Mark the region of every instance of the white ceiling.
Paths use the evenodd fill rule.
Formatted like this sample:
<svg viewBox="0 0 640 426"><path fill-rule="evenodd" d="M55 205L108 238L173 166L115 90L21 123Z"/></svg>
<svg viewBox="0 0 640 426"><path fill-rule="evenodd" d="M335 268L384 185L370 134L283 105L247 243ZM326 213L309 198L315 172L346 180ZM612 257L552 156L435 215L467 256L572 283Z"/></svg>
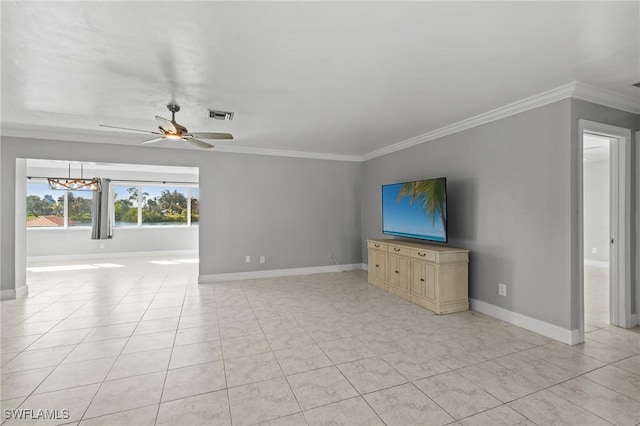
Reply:
<svg viewBox="0 0 640 426"><path fill-rule="evenodd" d="M360 156L577 80L640 101L640 89L630 86L640 80L640 7L638 2L297 2L2 2L2 134L74 138L87 141L134 144L147 138L144 134L100 129L98 123L154 130L154 115L169 116L164 106L173 99L183 107L176 120L193 131L233 132L236 141L216 143L222 145ZM235 111L233 122L208 119L207 108Z"/></svg>

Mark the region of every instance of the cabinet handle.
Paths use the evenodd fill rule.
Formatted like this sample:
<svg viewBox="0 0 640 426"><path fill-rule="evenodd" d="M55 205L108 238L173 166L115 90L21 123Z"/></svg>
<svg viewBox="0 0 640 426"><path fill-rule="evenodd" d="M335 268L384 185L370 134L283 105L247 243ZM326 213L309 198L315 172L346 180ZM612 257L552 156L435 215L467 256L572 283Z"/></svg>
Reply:
<svg viewBox="0 0 640 426"><path fill-rule="evenodd" d="M377 265L376 263L375 267L379 267L378 263Z"/></svg>
<svg viewBox="0 0 640 426"><path fill-rule="evenodd" d="M422 257L425 257L426 255L426 253L422 253L418 252L418 255Z"/></svg>
<svg viewBox="0 0 640 426"><path fill-rule="evenodd" d="M402 249L397 248L394 248L394 251L398 252Z"/></svg>
<svg viewBox="0 0 640 426"><path fill-rule="evenodd" d="M378 244L374 244L375 247L380 247L380 245Z"/></svg>
<svg viewBox="0 0 640 426"><path fill-rule="evenodd" d="M399 271L397 270L395 270L395 273L399 273Z"/></svg>
<svg viewBox="0 0 640 426"><path fill-rule="evenodd" d="M420 281L423 282L425 281L424 278L421 278Z"/></svg>

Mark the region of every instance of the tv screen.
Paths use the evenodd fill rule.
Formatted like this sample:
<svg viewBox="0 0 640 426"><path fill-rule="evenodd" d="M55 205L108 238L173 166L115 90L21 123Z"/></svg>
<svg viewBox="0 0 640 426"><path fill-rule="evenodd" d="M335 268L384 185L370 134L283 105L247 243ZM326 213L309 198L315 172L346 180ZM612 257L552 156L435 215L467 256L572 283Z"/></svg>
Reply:
<svg viewBox="0 0 640 426"><path fill-rule="evenodd" d="M382 210L383 234L440 242L448 242L447 230L446 177L392 184L382 186Z"/></svg>

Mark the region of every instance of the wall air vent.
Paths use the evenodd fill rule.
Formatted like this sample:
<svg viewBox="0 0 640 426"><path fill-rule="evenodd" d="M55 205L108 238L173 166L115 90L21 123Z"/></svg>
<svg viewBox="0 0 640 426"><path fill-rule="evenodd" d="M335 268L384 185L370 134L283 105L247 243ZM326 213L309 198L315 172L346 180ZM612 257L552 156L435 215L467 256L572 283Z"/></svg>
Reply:
<svg viewBox="0 0 640 426"><path fill-rule="evenodd" d="M234 113L233 112L229 112L217 110L211 110L210 108L209 113L209 117L212 118L220 120L232 120L234 115Z"/></svg>

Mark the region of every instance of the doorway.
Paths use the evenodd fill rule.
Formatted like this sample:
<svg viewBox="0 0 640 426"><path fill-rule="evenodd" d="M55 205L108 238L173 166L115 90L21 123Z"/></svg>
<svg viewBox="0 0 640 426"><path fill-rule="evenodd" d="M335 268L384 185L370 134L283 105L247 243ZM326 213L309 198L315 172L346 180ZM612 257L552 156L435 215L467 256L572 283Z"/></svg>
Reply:
<svg viewBox="0 0 640 426"><path fill-rule="evenodd" d="M611 324L610 312L610 242L611 230L610 221L611 217L610 188L611 182L610 175L611 171L610 162L611 138L589 133L584 133L583 138L583 182L584 236L584 311L585 333Z"/></svg>
<svg viewBox="0 0 640 426"><path fill-rule="evenodd" d="M16 232L24 235L25 244L21 255L26 257L26 282L34 293L50 290L57 286L73 286L76 281L99 283L104 279L114 283L121 278L130 281L132 272L141 273L150 268L157 272L161 269L176 269L195 276L199 259L199 171L197 167L85 162L36 159L20 159L24 166L23 175L16 182L21 218L16 221ZM49 179L66 182L67 178L82 177L82 169L85 175L101 180L101 203L94 202L95 190L52 186ZM94 226L97 221L107 222L104 238L96 238Z"/></svg>
<svg viewBox="0 0 640 426"><path fill-rule="evenodd" d="M579 341L584 341L584 333L610 325L628 328L632 326L631 320L630 229L631 220L630 209L630 130L580 119L579 126L579 153L581 157L579 163L579 266Z"/></svg>

